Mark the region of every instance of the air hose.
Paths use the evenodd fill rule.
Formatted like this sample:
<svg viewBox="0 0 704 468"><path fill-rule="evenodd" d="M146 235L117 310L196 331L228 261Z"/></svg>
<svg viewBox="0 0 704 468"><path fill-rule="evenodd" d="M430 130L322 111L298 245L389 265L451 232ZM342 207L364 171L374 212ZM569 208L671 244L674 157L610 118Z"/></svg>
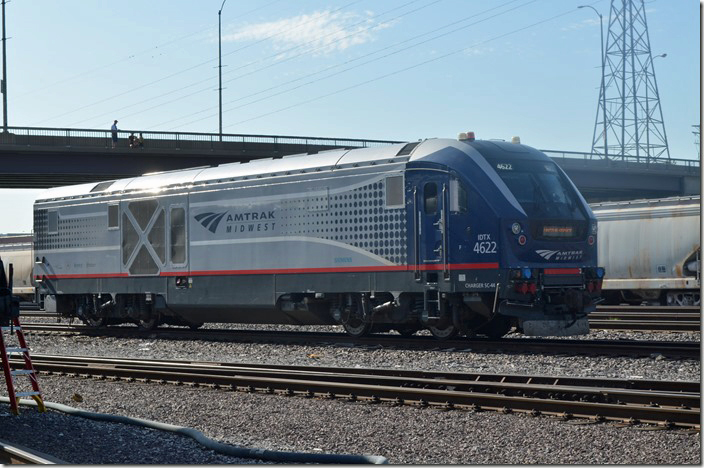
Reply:
<svg viewBox="0 0 704 468"><path fill-rule="evenodd" d="M296 464L302 463L325 464L388 464L388 460L382 456L292 452L246 448L218 442L207 437L200 431L190 428L125 416L92 412L78 409L58 403L50 402L43 402L47 408L68 414L94 420L119 423L162 430L190 437L206 448L225 455L242 458L251 458L269 461ZM36 406L36 402L32 400L20 400L20 405ZM0 402L9 403L9 397L0 397Z"/></svg>

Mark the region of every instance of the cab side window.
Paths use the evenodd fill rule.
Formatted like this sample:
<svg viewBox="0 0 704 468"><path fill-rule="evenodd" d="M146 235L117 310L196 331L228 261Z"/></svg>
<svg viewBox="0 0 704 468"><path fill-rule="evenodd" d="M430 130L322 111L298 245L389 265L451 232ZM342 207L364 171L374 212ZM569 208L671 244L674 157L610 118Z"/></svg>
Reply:
<svg viewBox="0 0 704 468"><path fill-rule="evenodd" d="M455 178L450 179L450 212L465 213L468 211L468 193L463 183Z"/></svg>
<svg viewBox="0 0 704 468"><path fill-rule="evenodd" d="M438 206L438 191L437 184L433 182L425 184L423 193L424 199L424 210L425 214L433 214L437 212Z"/></svg>

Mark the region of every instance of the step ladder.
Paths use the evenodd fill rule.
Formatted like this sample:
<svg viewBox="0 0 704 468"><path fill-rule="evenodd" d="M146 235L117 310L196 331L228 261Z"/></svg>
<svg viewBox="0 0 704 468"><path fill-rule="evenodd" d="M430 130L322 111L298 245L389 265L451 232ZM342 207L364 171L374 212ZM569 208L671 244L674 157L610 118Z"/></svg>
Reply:
<svg viewBox="0 0 704 468"><path fill-rule="evenodd" d="M426 322L440 319L442 315L442 309L441 295L440 291L433 286L426 285L423 298L423 320Z"/></svg>
<svg viewBox="0 0 704 468"><path fill-rule="evenodd" d="M46 411L39 386L36 372L33 367L27 343L19 321L19 298L12 295L13 264L8 264L8 272L6 276L3 263L0 258L0 355L12 413L19 415L19 398L30 396L34 399L40 412ZM23 376L28 378L32 390L18 391L14 378ZM24 364L22 369L12 369L9 357L13 356L22 356Z"/></svg>
<svg viewBox="0 0 704 468"><path fill-rule="evenodd" d="M19 413L19 401L21 397L26 397L31 396L37 404L39 412L45 412L46 410L38 383L37 374L33 367L29 351L24 334L20 325L19 318L15 317L7 324L0 325L0 355L2 359L2 365L9 396L10 400L11 412L17 416ZM31 388L24 391L18 391L18 387L15 382L15 377L28 377ZM22 356L24 364L22 369L12 369L10 362L10 356Z"/></svg>

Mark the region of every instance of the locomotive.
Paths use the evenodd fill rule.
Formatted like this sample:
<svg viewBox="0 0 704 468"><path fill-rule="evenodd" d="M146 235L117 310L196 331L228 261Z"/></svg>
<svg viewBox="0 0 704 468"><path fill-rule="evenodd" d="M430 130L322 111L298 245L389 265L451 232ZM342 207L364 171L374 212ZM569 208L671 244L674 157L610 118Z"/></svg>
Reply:
<svg viewBox="0 0 704 468"><path fill-rule="evenodd" d="M43 192L34 203L34 276L40 296L62 316L76 316L93 327L130 321L146 329L165 323L197 327L206 322L315 325L339 324L355 338L371 332L395 330L406 336L424 328L441 340L461 334L500 337L514 327L528 335L569 335L589 333L587 315L599 300L604 269L597 266L597 222L586 202L564 172L542 152L519 143L477 139L463 132L458 139L434 139L371 148L338 150L144 175L140 177L54 188Z"/></svg>

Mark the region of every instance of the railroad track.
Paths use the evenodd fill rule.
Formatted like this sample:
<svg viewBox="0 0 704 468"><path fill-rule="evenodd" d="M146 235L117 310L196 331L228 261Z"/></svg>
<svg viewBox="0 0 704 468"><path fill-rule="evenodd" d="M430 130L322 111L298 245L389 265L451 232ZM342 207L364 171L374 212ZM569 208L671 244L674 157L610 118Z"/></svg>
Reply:
<svg viewBox="0 0 704 468"><path fill-rule="evenodd" d="M206 386L228 390L271 393L293 396L325 398L343 398L354 401L452 409L486 410L552 415L566 419L585 418L594 421L615 421L627 423L643 423L700 429L700 382L688 382L562 377L555 376L438 372L403 370L319 367L156 360L68 356L33 355L34 368L42 373L88 378L139 381L147 383ZM12 360L13 367L22 367L23 361Z"/></svg>
<svg viewBox="0 0 704 468"><path fill-rule="evenodd" d="M142 331L133 326L124 326L93 328L82 325L74 325L25 323L21 326L27 333L51 333L78 334L99 337L146 338L152 339L193 340L269 343L297 345L331 345L357 347L379 347L418 350L431 350L489 352L499 353L504 352L638 357L660 355L675 359L700 359L700 342L619 340L516 338L504 338L496 340L481 338L463 338L441 341L429 336L404 337L393 334L378 334L356 339L350 337L342 333L333 333L220 329L189 330L182 328L172 328L164 327L149 331Z"/></svg>
<svg viewBox="0 0 704 468"><path fill-rule="evenodd" d="M8 442L0 440L0 463L4 465L31 464L31 465L54 464L67 464L63 461L46 454L41 454L33 450Z"/></svg>
<svg viewBox="0 0 704 468"><path fill-rule="evenodd" d="M655 331L701 331L701 312L699 307L626 306L598 306L597 311L589 315L590 328L596 329Z"/></svg>
<svg viewBox="0 0 704 468"><path fill-rule="evenodd" d="M701 331L701 312L699 307L693 306L674 307L654 306L598 306L597 311L591 314L589 322L592 329L613 330L666 331L682 332L689 331ZM27 317L46 318L58 318L57 314L34 309L24 309L22 315Z"/></svg>

